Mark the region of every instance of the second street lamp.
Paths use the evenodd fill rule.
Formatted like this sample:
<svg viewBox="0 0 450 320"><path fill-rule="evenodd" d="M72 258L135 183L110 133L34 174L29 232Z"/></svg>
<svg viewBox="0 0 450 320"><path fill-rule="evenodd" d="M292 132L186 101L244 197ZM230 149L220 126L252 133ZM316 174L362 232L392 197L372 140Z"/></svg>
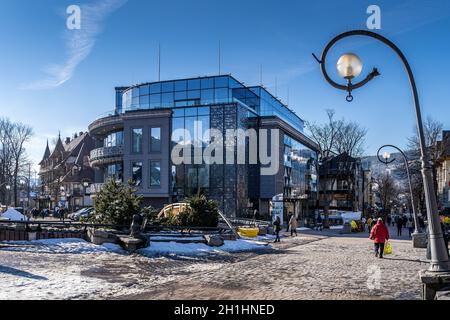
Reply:
<svg viewBox="0 0 450 320"><path fill-rule="evenodd" d="M443 273L447 274L450 270L450 263L448 253L448 248L445 248L443 233L441 228L440 219L437 208L437 201L434 188L432 169L427 150L418 93L413 73L408 61L400 49L392 42L386 38L374 32L363 30L353 30L341 34L332 39L325 48L320 59L315 55L313 55L320 65L322 73L327 81L334 87L348 92L347 101L351 102L353 99L352 92L368 83L380 74L375 67L363 80L355 84L351 81L357 76L359 68L355 68L354 64L361 60L348 57L340 59L342 63L337 69L341 74L343 69L348 85L342 85L335 82L328 74L326 70L326 60L329 50L338 42L343 39L354 36L363 36L372 38L381 42L391 48L398 56L401 60L407 72L409 79L413 96L421 154L422 166L422 173L426 204L427 208L429 235L431 251L431 259L428 271L432 273Z"/></svg>
<svg viewBox="0 0 450 320"><path fill-rule="evenodd" d="M384 152L382 157L382 159L380 155L381 151L385 148L391 148L395 149L400 152L403 158L406 170L407 177L411 202L411 207L414 219L415 229L414 233L412 234L413 240L413 246L416 248L426 248L426 236L419 228L420 224L419 223L418 215L415 204L413 194L409 165L408 159L405 153L399 148L393 145L385 145L380 147L377 153L378 160L382 163L388 165L396 161L396 158L391 158L391 155L388 151Z"/></svg>

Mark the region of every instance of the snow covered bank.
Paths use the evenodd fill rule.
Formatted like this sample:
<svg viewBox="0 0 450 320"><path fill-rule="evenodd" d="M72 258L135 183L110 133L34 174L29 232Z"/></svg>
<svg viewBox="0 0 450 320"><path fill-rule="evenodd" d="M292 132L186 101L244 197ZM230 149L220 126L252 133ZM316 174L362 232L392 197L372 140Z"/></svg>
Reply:
<svg viewBox="0 0 450 320"><path fill-rule="evenodd" d="M0 242L0 250L11 251L15 251L35 253L65 254L80 254L101 253L110 252L123 253L124 251L120 246L113 244L105 244L100 246L92 244L81 239L44 239L46 240L24 241L8 241Z"/></svg>
<svg viewBox="0 0 450 320"><path fill-rule="evenodd" d="M214 254L238 252L254 251L268 248L268 245L259 243L253 241L241 239L236 241L225 241L225 244L221 247L211 247L202 243L192 243L184 244L173 242L154 242L148 247L138 250L139 253L145 256L174 255L183 255L188 256L199 255Z"/></svg>

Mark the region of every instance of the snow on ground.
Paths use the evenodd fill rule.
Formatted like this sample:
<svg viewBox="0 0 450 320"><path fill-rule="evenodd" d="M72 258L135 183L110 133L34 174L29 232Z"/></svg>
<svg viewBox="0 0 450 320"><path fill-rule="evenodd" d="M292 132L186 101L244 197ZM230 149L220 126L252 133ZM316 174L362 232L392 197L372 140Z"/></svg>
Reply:
<svg viewBox="0 0 450 320"><path fill-rule="evenodd" d="M46 240L24 241L8 241L0 242L0 250L11 251L16 251L36 253L65 254L86 254L93 253L112 252L121 253L125 251L120 246L113 244L105 244L100 246L89 243L81 239L44 239Z"/></svg>
<svg viewBox="0 0 450 320"><path fill-rule="evenodd" d="M14 209L11 208L7 210L7 211L0 215L0 217L7 220L16 221L25 221L26 219L26 217L18 211Z"/></svg>
<svg viewBox="0 0 450 320"><path fill-rule="evenodd" d="M214 254L238 252L253 251L267 248L267 244L264 244L249 240L240 239L236 241L225 241L224 245L220 247L211 247L202 243L194 243L182 244L174 242L154 242L148 247L138 250L138 253L147 256L170 255L184 255L188 256L197 255Z"/></svg>

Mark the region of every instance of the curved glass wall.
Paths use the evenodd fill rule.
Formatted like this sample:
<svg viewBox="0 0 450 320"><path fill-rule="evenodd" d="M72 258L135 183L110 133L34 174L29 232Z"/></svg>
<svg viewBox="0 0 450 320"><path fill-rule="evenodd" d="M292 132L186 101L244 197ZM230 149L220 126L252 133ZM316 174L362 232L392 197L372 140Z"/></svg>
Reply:
<svg viewBox="0 0 450 320"><path fill-rule="evenodd" d="M303 131L304 127L304 122L291 110L272 95L265 89L261 87L247 87L230 76L218 76L214 77L209 77L192 79L160 82L137 86L124 91L122 99L122 112L137 110L164 108L185 107L216 104L225 104L239 101L257 112L259 116L277 116L291 125L299 131Z"/></svg>
<svg viewBox="0 0 450 320"><path fill-rule="evenodd" d="M123 131L120 131L109 134L107 137L104 138L103 143L103 147L108 147L123 146L124 142L124 135Z"/></svg>

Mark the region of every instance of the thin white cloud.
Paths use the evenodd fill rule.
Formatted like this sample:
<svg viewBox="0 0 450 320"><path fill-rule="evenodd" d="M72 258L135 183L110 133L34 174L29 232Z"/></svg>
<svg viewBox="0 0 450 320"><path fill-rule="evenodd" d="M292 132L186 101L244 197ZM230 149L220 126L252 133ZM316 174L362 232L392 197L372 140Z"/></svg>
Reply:
<svg viewBox="0 0 450 320"><path fill-rule="evenodd" d="M80 6L81 10L81 30L64 30L64 40L67 54L67 58L65 62L61 64L55 64L47 66L43 71L48 75L44 78L25 85L23 89L39 90L56 88L60 86L71 79L77 67L82 61L88 57L94 47L98 37L102 31L102 24L106 17L125 4L129 0L99 0L92 4Z"/></svg>

